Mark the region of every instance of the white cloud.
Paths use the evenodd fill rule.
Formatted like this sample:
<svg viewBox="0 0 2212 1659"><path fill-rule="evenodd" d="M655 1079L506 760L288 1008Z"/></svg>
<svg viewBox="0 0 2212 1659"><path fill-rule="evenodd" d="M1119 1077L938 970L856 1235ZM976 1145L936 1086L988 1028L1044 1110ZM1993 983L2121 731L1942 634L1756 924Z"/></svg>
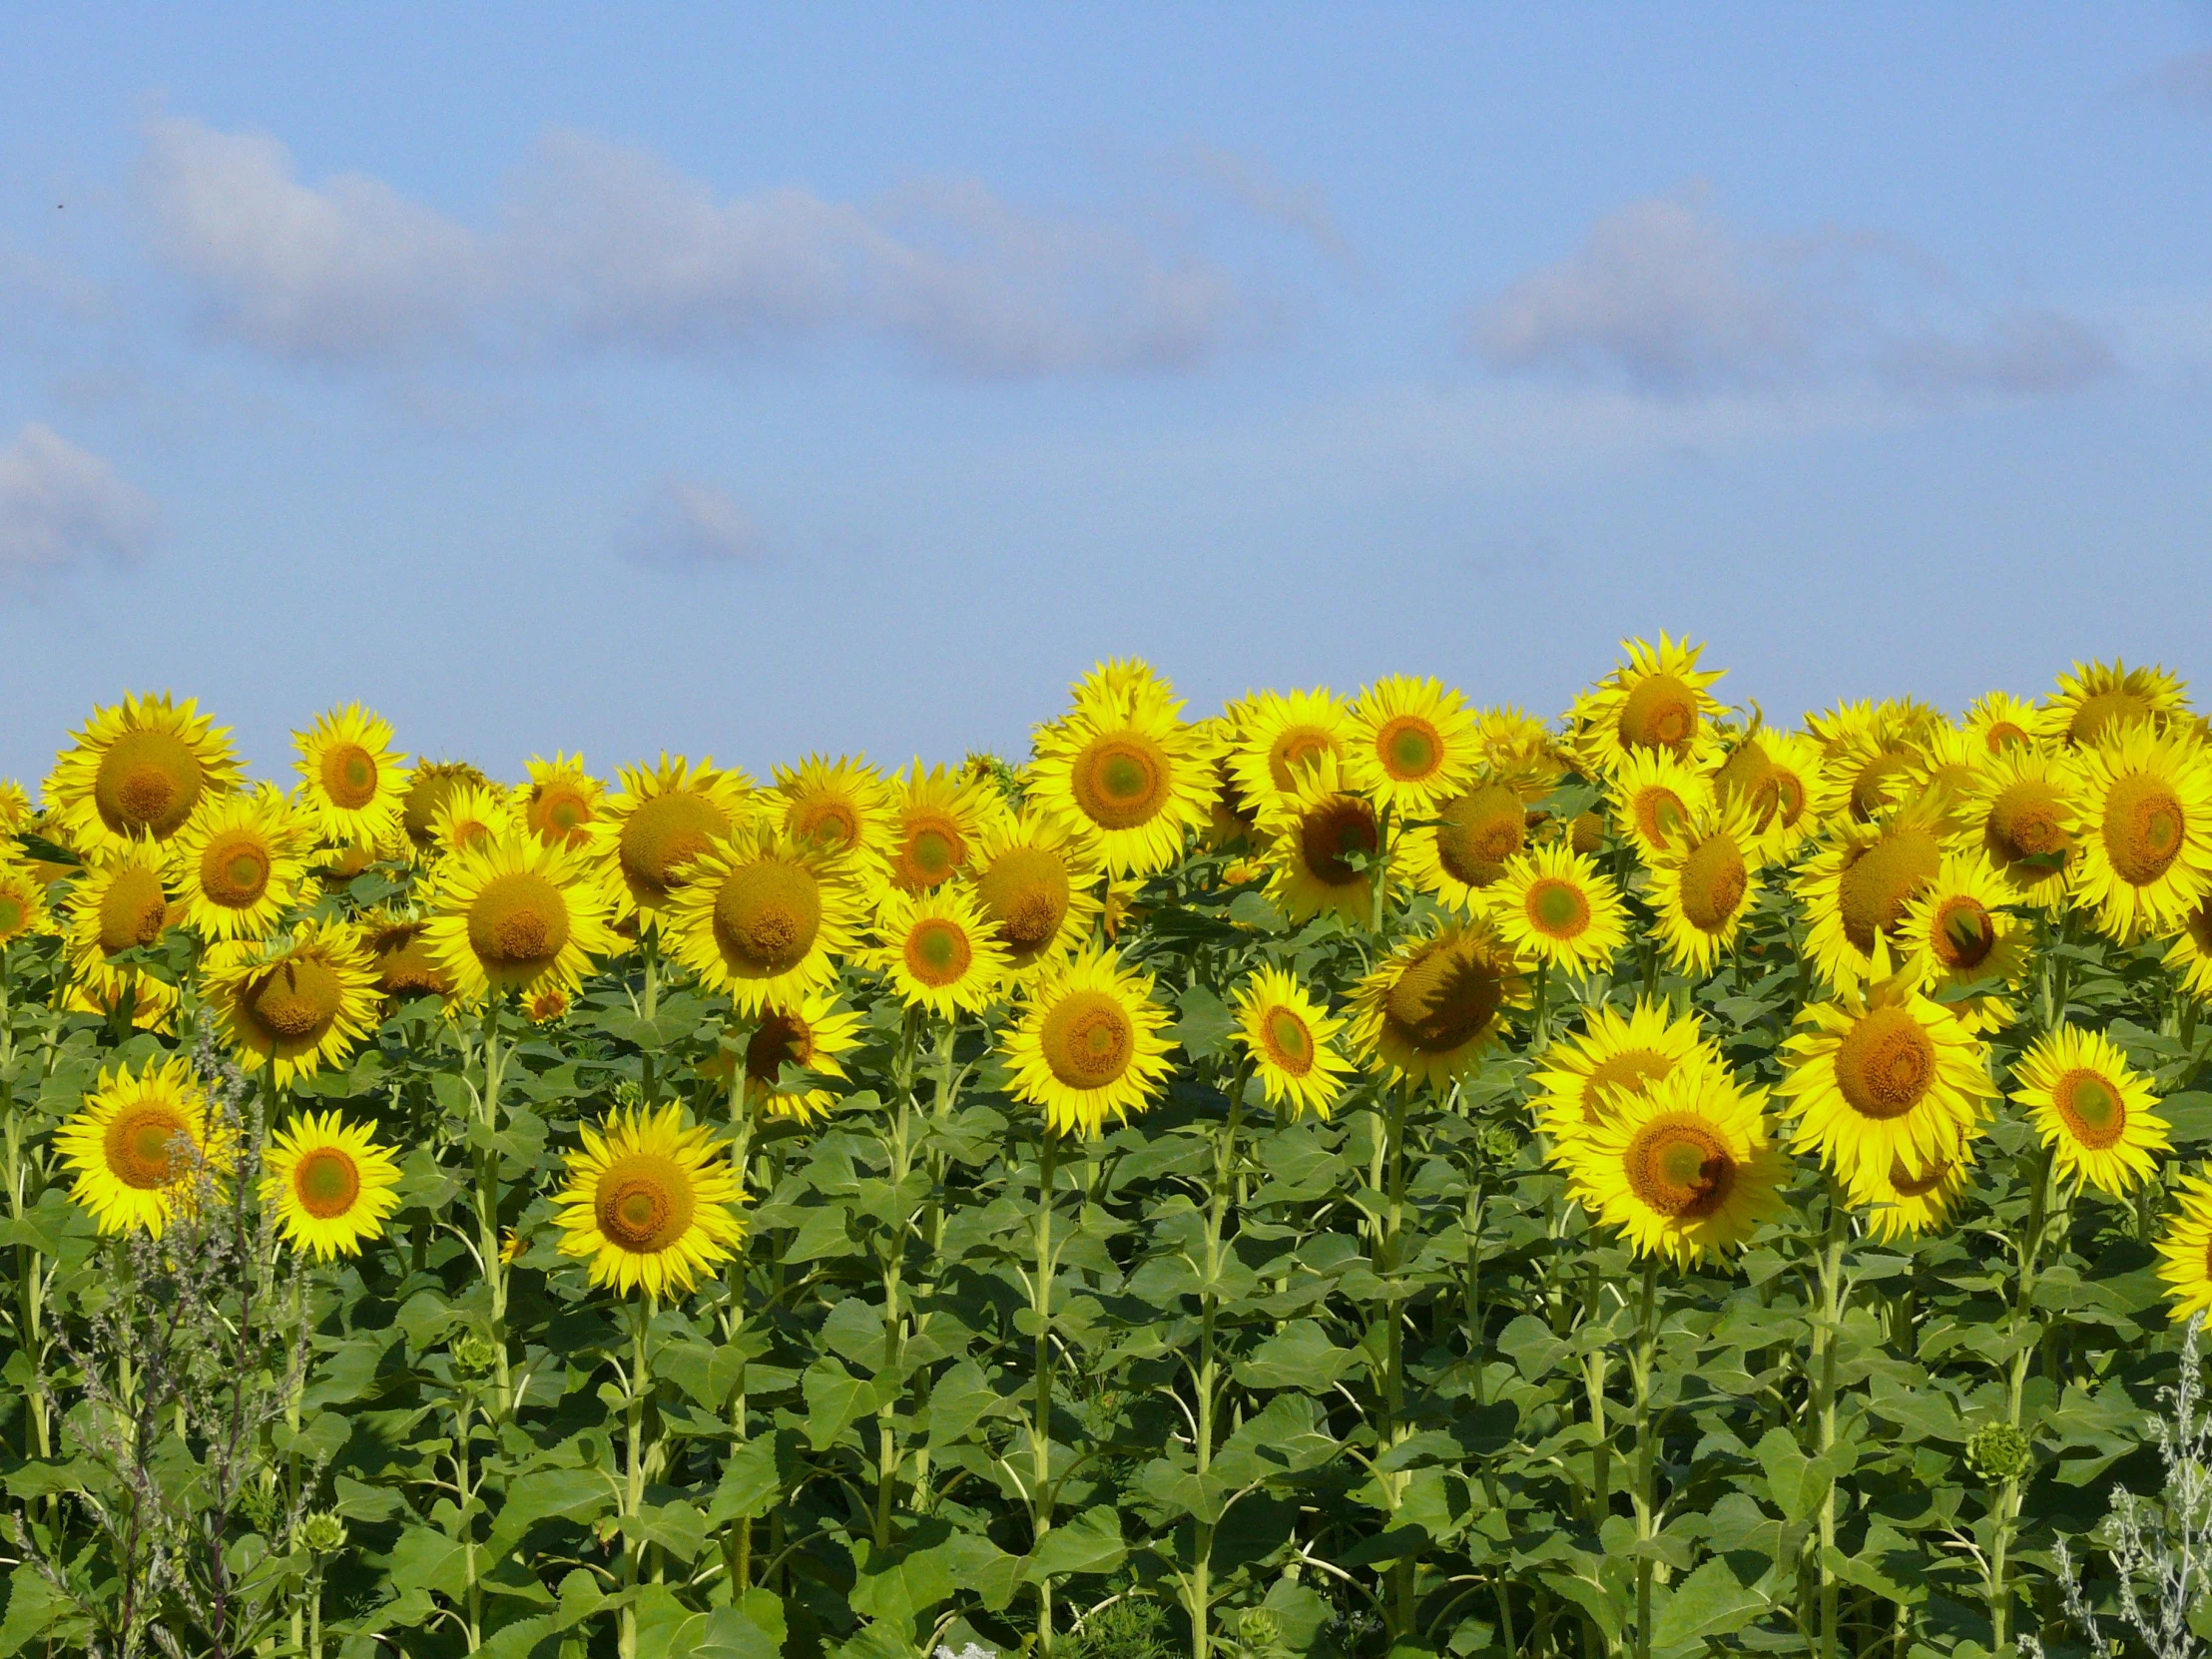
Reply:
<svg viewBox="0 0 2212 1659"><path fill-rule="evenodd" d="M551 134L511 182L497 223L475 229L357 174L304 184L288 151L268 135L219 133L191 120L165 119L150 126L141 180L156 252L190 287L215 331L283 358L357 362L443 350L512 357L601 349L719 355L841 333L888 338L944 371L977 377L1168 369L1195 364L1234 343L1250 325L1249 304L1226 270L1111 222L1033 215L972 181L924 181L864 203L837 202L796 187L725 199L652 156L579 133Z"/></svg>
<svg viewBox="0 0 2212 1659"><path fill-rule="evenodd" d="M1264 160L1193 140L1169 157L1170 165L1232 202L1257 219L1307 240L1315 250L1348 271L1357 270L1358 256L1337 221L1324 192L1316 184L1285 184Z"/></svg>
<svg viewBox="0 0 2212 1659"><path fill-rule="evenodd" d="M622 555L634 562L669 569L682 569L757 563L764 555L762 533L747 513L724 491L672 473L664 478L635 504L618 543Z"/></svg>
<svg viewBox="0 0 2212 1659"><path fill-rule="evenodd" d="M1621 384L1638 393L1683 399L1727 392L1779 392L1859 378L1895 394L1933 400L1966 392L2024 396L2069 390L2116 371L2112 348L2089 326L2052 309L1971 304L1957 297L1934 261L1897 239L1831 230L1794 238L1740 236L1712 212L1702 186L1631 204L1596 221L1580 249L1566 259L1521 276L1474 314L1469 346L1492 370Z"/></svg>
<svg viewBox="0 0 2212 1659"><path fill-rule="evenodd" d="M41 423L32 422L0 449L0 577L31 581L92 558L126 566L142 558L155 533L159 516L151 500L119 475L109 462L66 441Z"/></svg>
<svg viewBox="0 0 2212 1659"><path fill-rule="evenodd" d="M2138 83L2139 90L2183 110L2201 113L2212 113L2212 49L2177 56L2165 62Z"/></svg>

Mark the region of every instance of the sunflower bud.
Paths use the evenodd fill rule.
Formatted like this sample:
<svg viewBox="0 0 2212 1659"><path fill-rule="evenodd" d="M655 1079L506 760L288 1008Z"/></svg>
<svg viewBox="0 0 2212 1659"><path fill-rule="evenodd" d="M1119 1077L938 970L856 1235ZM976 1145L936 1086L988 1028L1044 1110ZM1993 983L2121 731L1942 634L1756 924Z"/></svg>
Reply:
<svg viewBox="0 0 2212 1659"><path fill-rule="evenodd" d="M1985 1425L1967 1441L1964 1459L1969 1470L1978 1478L1992 1485L2016 1479L2027 1471L2030 1463L2030 1443L2025 1434L2015 1426L2002 1422Z"/></svg>

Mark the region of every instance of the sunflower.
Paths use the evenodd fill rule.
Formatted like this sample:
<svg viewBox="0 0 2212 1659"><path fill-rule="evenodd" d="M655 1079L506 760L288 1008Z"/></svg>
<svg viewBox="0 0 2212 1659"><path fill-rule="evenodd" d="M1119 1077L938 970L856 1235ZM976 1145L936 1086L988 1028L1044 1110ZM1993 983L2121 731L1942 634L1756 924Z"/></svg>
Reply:
<svg viewBox="0 0 2212 1659"><path fill-rule="evenodd" d="M1918 794L1915 779L1927 764L1915 735L1921 727L1891 703L1878 706L1850 706L1829 718L1822 740L1824 756L1813 803L1814 814L1821 822L1868 824Z"/></svg>
<svg viewBox="0 0 2212 1659"><path fill-rule="evenodd" d="M65 1004L68 1010L108 1018L128 1007L131 1023L135 1029L171 1034L183 1001L179 986L138 969L102 968L78 975L72 983Z"/></svg>
<svg viewBox="0 0 2212 1659"><path fill-rule="evenodd" d="M581 849L588 846L605 792L602 783L586 771L582 754L571 756L559 751L550 763L534 755L528 763L528 783L514 787L510 801L512 811L519 815L525 828L547 841Z"/></svg>
<svg viewBox="0 0 2212 1659"><path fill-rule="evenodd" d="M1310 1113L1327 1120L1353 1067L1340 1055L1334 1040L1347 1022L1328 1013L1291 974L1275 967L1262 967L1231 998L1230 1008L1237 1018L1236 1035L1248 1051L1268 1103L1293 1120Z"/></svg>
<svg viewBox="0 0 2212 1659"><path fill-rule="evenodd" d="M456 988L454 977L439 960L427 939L428 918L379 906L358 918L360 940L376 978L379 991L395 1000L424 995L450 997Z"/></svg>
<svg viewBox="0 0 2212 1659"><path fill-rule="evenodd" d="M892 836L891 792L878 773L859 758L830 759L811 755L796 768L775 768L775 801L770 805L782 813L782 828L797 840L814 842L871 861L889 852ZM973 777L970 783L996 788L990 777Z"/></svg>
<svg viewBox="0 0 2212 1659"><path fill-rule="evenodd" d="M555 1024L567 1015L573 1003L567 990L557 985L547 985L534 990L523 1003L523 1011L530 1024L541 1027Z"/></svg>
<svg viewBox="0 0 2212 1659"><path fill-rule="evenodd" d="M2167 1295L2174 1300L2170 1317L2178 1324L2200 1315L2212 1316L2212 1180L2184 1174L2175 1188L2180 1210L2170 1218L2156 1249L2162 1259L2157 1272L2169 1288Z"/></svg>
<svg viewBox="0 0 2212 1659"><path fill-rule="evenodd" d="M1627 941L1627 911L1614 881L1600 871L1592 857L1555 843L1534 848L1515 859L1495 886L1491 919L1503 941L1523 958L1556 965L1570 973L1581 974L1605 968Z"/></svg>
<svg viewBox="0 0 2212 1659"><path fill-rule="evenodd" d="M19 782L12 779L0 779L0 835L11 834L27 828L34 817L29 797Z"/></svg>
<svg viewBox="0 0 2212 1659"><path fill-rule="evenodd" d="M225 1041L240 1053L242 1065L251 1070L273 1062L276 1087L313 1075L325 1064L336 1066L378 1023L378 993L375 973L352 926L340 923L305 920L290 933L263 944L235 942L214 947L207 958L207 990Z"/></svg>
<svg viewBox="0 0 2212 1659"><path fill-rule="evenodd" d="M1694 1013L1672 1018L1669 1003L1639 998L1627 1015L1600 1003L1586 1007L1584 1031L1554 1042L1542 1052L1543 1068L1530 1079L1541 1091L1534 1103L1538 1129L1561 1146L1574 1140L1612 1111L1619 1095L1641 1093L1679 1067L1703 1057L1718 1065L1719 1057L1704 1041L1701 1021Z"/></svg>
<svg viewBox="0 0 2212 1659"><path fill-rule="evenodd" d="M132 970L116 968L111 959L127 951L156 944L167 929L182 920L184 905L172 899L170 883L174 867L173 849L142 837L115 845L92 858L70 892L68 902L69 921L65 947L72 970L80 979L107 982Z"/></svg>
<svg viewBox="0 0 2212 1659"><path fill-rule="evenodd" d="M1614 1108L1567 1145L1570 1176L1576 1196L1597 1222L1620 1230L1638 1255L1660 1256L1686 1268L1745 1244L1762 1222L1782 1210L1780 1189L1791 1173L1788 1157L1771 1143L1764 1112L1765 1090L1743 1088L1718 1064L1680 1064L1640 1092L1615 1091Z"/></svg>
<svg viewBox="0 0 2212 1659"><path fill-rule="evenodd" d="M461 999L473 1003L493 991L559 989L574 992L590 969L592 956L614 953L620 946L607 921L614 895L586 852L547 842L525 831L468 847L443 861L429 896L433 912L422 941Z"/></svg>
<svg viewBox="0 0 2212 1659"><path fill-rule="evenodd" d="M2026 1109L2044 1144L2053 1150L2054 1167L2060 1178L2078 1177L2111 1196L2124 1197L2156 1171L2157 1154L2170 1148L2168 1125L2158 1113L2148 1080L2130 1066L2123 1052L2104 1034L2067 1025L2039 1037L2013 1067L2011 1098Z"/></svg>
<svg viewBox="0 0 2212 1659"><path fill-rule="evenodd" d="M479 785L460 782L445 792L431 820L431 842L441 854L449 856L477 845L500 841L522 833L522 826L512 806L510 793L495 785Z"/></svg>
<svg viewBox="0 0 2212 1659"><path fill-rule="evenodd" d="M1938 875L1948 827L1936 798L1924 797L1865 826L1846 820L1831 827L1828 844L1803 864L1794 887L1811 920L1804 948L1830 984L1840 991L1855 989L1873 973L1877 943L1886 938L1895 941L1910 903Z"/></svg>
<svg viewBox="0 0 2212 1659"><path fill-rule="evenodd" d="M294 765L302 780L298 790L300 802L325 841L371 845L389 839L398 825L408 781L404 755L392 750L393 732L388 722L354 704L318 716L308 730L292 734L299 757Z"/></svg>
<svg viewBox="0 0 2212 1659"><path fill-rule="evenodd" d="M335 1110L321 1115L302 1113L272 1137L261 1186L262 1202L275 1207L282 1236L293 1248L326 1262L339 1255L358 1256L362 1242L382 1236L384 1219L399 1207L399 1170L390 1152L372 1141L373 1125L344 1124Z"/></svg>
<svg viewBox="0 0 2212 1659"><path fill-rule="evenodd" d="M1374 1070L1403 1080L1446 1084L1477 1066L1486 1050L1502 1038L1505 1010L1526 1004L1526 982L1512 953L1486 924L1453 925L1400 944L1384 962L1363 979L1353 994L1352 1040Z"/></svg>
<svg viewBox="0 0 2212 1659"><path fill-rule="evenodd" d="M1994 755L1981 769L1971 792L1960 805L1961 844L1979 851L2004 882L2010 901L2049 904L2063 896L2081 835L2080 783L2076 766L2066 753L2015 744Z"/></svg>
<svg viewBox="0 0 2212 1659"><path fill-rule="evenodd" d="M698 764L664 753L655 767L624 768L620 774L621 790L593 822L592 849L617 878L610 885L621 918L637 913L641 927L654 925L680 881L679 870L715 842L731 834L748 812L751 781L740 771L716 769L711 760Z"/></svg>
<svg viewBox="0 0 2212 1659"><path fill-rule="evenodd" d="M766 1005L743 1053L745 1098L754 1110L766 1117L808 1123L828 1115L837 1097L814 1084L817 1078L843 1080L848 1076L838 1058L858 1044L862 1021L857 1013L839 1008L832 990L814 991L796 1004ZM786 1067L807 1074L791 1084L786 1081Z"/></svg>
<svg viewBox="0 0 2212 1659"><path fill-rule="evenodd" d="M1846 1184L1887 1178L1894 1163L1921 1172L1957 1157L1996 1092L1988 1077L1986 1050L1951 1012L1924 996L1902 975L1881 982L1864 995L1852 990L1805 1008L1798 1017L1798 1029L1785 1046L1786 1075L1779 1087L1797 1121L1794 1139L1816 1155Z"/></svg>
<svg viewBox="0 0 2212 1659"><path fill-rule="evenodd" d="M1271 838L1263 857L1271 872L1268 896L1295 926L1325 912L1358 926L1370 925L1377 913L1376 871L1351 860L1377 860L1382 849L1376 806L1361 795L1347 792L1335 758L1326 757L1299 772L1293 792L1271 798L1260 824ZM1400 885L1385 863L1380 873L1384 886L1380 902L1386 906Z"/></svg>
<svg viewBox="0 0 2212 1659"><path fill-rule="evenodd" d="M1979 740L1963 730L1945 721L1930 730L1917 747L1915 763L1907 774L1907 792L1941 791L1955 802L1973 798L1992 757Z"/></svg>
<svg viewBox="0 0 2212 1659"><path fill-rule="evenodd" d="M1475 717L1475 742L1481 776L1505 784L1532 800L1550 794L1566 774L1567 763L1548 724L1513 706L1504 706L1479 710Z"/></svg>
<svg viewBox="0 0 2212 1659"><path fill-rule="evenodd" d="M979 834L970 864L970 889L1007 954L1009 973L1022 978L1074 952L1087 938L1103 906L1098 891L1104 873L1093 844L1060 818L1026 811L1002 817Z"/></svg>
<svg viewBox="0 0 2212 1659"><path fill-rule="evenodd" d="M2058 676L2057 691L2038 713L2038 734L2050 742L2082 746L2095 745L2134 725L2146 725L2160 731L2188 710L2181 680L2157 666L2128 669L2122 661L2110 663L2075 663L2071 673Z"/></svg>
<svg viewBox="0 0 2212 1659"><path fill-rule="evenodd" d="M861 961L884 975L902 1002L948 1019L961 1011L979 1014L995 1000L1008 972L1007 952L997 942L992 924L972 898L956 889L913 896L890 887L879 896L872 925L880 947L862 954Z"/></svg>
<svg viewBox="0 0 2212 1659"><path fill-rule="evenodd" d="M1475 722L1460 693L1433 680L1391 675L1365 689L1349 716L1349 781L1384 809L1401 817L1424 816L1434 805L1460 793L1472 778L1479 756Z"/></svg>
<svg viewBox="0 0 2212 1659"><path fill-rule="evenodd" d="M1973 1145L1982 1135L1978 1123L1967 1131L1957 1155L1939 1156L1923 1165L1910 1165L1900 1157L1893 1157L1888 1170L1876 1175L1865 1171L1846 1187L1846 1197L1853 1206L1869 1209L1868 1226L1870 1236L1885 1242L1938 1230L1944 1226L1966 1189L1972 1165Z"/></svg>
<svg viewBox="0 0 2212 1659"><path fill-rule="evenodd" d="M908 774L892 781L888 828L880 846L882 876L893 888L912 894L932 891L969 870L979 835L1008 816L1002 795L992 782L966 779L942 767L926 770L917 758Z"/></svg>
<svg viewBox="0 0 2212 1659"><path fill-rule="evenodd" d="M2033 748L2040 715L2032 703L2003 692L1992 692L1975 701L1966 712L1964 724L1968 736L1977 741L1988 756L1998 756L2009 750Z"/></svg>
<svg viewBox="0 0 2212 1659"><path fill-rule="evenodd" d="M199 715L194 699L175 704L167 693L142 697L126 694L121 704L97 709L69 749L61 752L43 788L48 806L56 811L74 848L87 853L111 849L139 836L165 841L181 830L204 795L225 793L237 785L241 773L226 730L214 728L211 717Z"/></svg>
<svg viewBox="0 0 2212 1659"><path fill-rule="evenodd" d="M1653 861L1648 897L1657 914L1656 935L1681 970L1701 976L1711 970L1723 952L1734 946L1757 891L1758 846L1749 806L1739 796L1722 810L1708 806L1684 829L1676 850Z"/></svg>
<svg viewBox="0 0 2212 1659"><path fill-rule="evenodd" d="M1528 845L1528 811L1523 796L1506 784L1482 781L1434 809L1432 823L1424 822L1398 831L1392 848L1391 873L1464 916L1487 910L1491 892L1509 865Z"/></svg>
<svg viewBox="0 0 2212 1659"><path fill-rule="evenodd" d="M1754 828L1759 836L1765 863L1787 861L1816 832L1819 821L1813 805L1822 765L1820 747L1805 733L1760 732L1756 740L1765 765L1756 783L1749 788Z"/></svg>
<svg viewBox="0 0 2212 1659"><path fill-rule="evenodd" d="M1646 862L1678 852L1684 846L1693 819L1709 810L1714 800L1714 786L1665 748L1643 748L1625 753L1610 778L1608 792L1615 821Z"/></svg>
<svg viewBox="0 0 2212 1659"><path fill-rule="evenodd" d="M1140 699L1128 702L1080 703L1063 722L1039 730L1026 799L1095 838L1101 860L1112 875L1150 875L1168 867L1181 856L1187 835L1207 830L1218 788L1213 740L1176 720L1172 704Z"/></svg>
<svg viewBox="0 0 2212 1659"><path fill-rule="evenodd" d="M1071 687L1071 703L1077 711L1109 705L1177 708L1172 685L1141 658L1108 659L1095 665L1090 674Z"/></svg>
<svg viewBox="0 0 2212 1659"><path fill-rule="evenodd" d="M490 780L476 767L464 762L434 762L420 759L409 772L401 799L400 825L411 846L425 852L435 846L435 828L438 812L454 789L466 786L490 788Z"/></svg>
<svg viewBox="0 0 2212 1659"><path fill-rule="evenodd" d="M1608 776L1631 751L1663 749L1694 765L1702 762L1713 742L1709 723L1721 708L1708 690L1726 671L1700 672L1696 665L1704 647L1672 641L1663 632L1656 649L1643 640L1622 641L1625 663L1577 698L1569 717L1572 727L1571 747L1591 777Z"/></svg>
<svg viewBox="0 0 2212 1659"><path fill-rule="evenodd" d="M1152 999L1153 977L1124 967L1113 952L1090 949L1045 971L1031 989L1019 1020L1000 1040L1016 1096L1043 1109L1049 1128L1061 1135L1097 1136L1110 1118L1119 1121L1145 1108L1164 1086L1173 1069L1167 1057L1175 1046L1163 1036L1169 1014Z"/></svg>
<svg viewBox="0 0 2212 1659"><path fill-rule="evenodd" d="M120 1234L140 1228L159 1239L172 1217L191 1202L193 1183L203 1168L220 1171L231 1167L231 1137L212 1119L207 1099L186 1058L178 1056L159 1061L149 1059L135 1075L126 1065L102 1071L82 1107L55 1133L55 1150L75 1176L71 1197L90 1214L101 1234Z"/></svg>
<svg viewBox="0 0 2212 1659"><path fill-rule="evenodd" d="M1255 813L1279 796L1295 793L1299 774L1327 756L1343 767L1349 762L1354 728L1344 701L1325 688L1284 694L1264 692L1251 699L1231 733L1220 735L1227 748L1226 765L1239 800Z"/></svg>
<svg viewBox="0 0 2212 1659"><path fill-rule="evenodd" d="M582 1130L583 1148L566 1153L567 1183L556 1199L561 1254L590 1260L589 1279L592 1286L611 1286L619 1296L641 1289L651 1298L691 1291L701 1273L730 1258L747 1229L739 1208L745 1197L729 1158L704 1125L684 1126L681 1106L672 1104L656 1113L644 1107L614 1113L599 1129Z"/></svg>
<svg viewBox="0 0 2212 1659"><path fill-rule="evenodd" d="M2143 931L2164 932L2181 924L2212 887L2212 758L2192 737L2162 736L2147 722L2118 726L2108 741L2080 753L2082 833L2072 891L2083 904L2097 906L2099 927L2123 943Z"/></svg>
<svg viewBox="0 0 2212 1659"><path fill-rule="evenodd" d="M1898 947L1925 990L1940 995L1972 1027L1978 1011L1969 1011L1970 1003L1993 999L1993 992L2018 984L2026 968L2029 942L2025 929L2003 909L2010 899L2001 879L1979 854L1946 854L1935 879L1910 902L1898 931Z"/></svg>
<svg viewBox="0 0 2212 1659"><path fill-rule="evenodd" d="M767 823L757 823L710 846L687 866L685 884L676 889L665 918L673 951L712 988L727 992L748 1013L772 1002L789 1002L832 980L837 959L853 950L863 907L861 891L852 877L852 858L813 842L800 842Z"/></svg>
<svg viewBox="0 0 2212 1659"><path fill-rule="evenodd" d="M273 930L295 900L306 871L305 841L307 829L274 787L207 798L174 843L174 877L183 894L186 922L211 941L261 936Z"/></svg>
<svg viewBox="0 0 2212 1659"><path fill-rule="evenodd" d="M27 867L10 859L0 858L0 951L19 938L42 935L53 930L53 923L48 907L45 887Z"/></svg>

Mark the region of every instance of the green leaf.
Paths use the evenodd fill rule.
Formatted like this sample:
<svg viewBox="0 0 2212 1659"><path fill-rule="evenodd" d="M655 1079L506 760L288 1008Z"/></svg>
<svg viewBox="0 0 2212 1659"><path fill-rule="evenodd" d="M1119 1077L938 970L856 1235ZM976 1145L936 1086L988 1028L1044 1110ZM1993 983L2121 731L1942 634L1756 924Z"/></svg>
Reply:
<svg viewBox="0 0 2212 1659"><path fill-rule="evenodd" d="M1223 1051L1236 1025L1235 1017L1214 992L1201 984L1194 984L1179 997L1179 1018L1170 1036L1194 1060L1210 1059Z"/></svg>
<svg viewBox="0 0 2212 1659"><path fill-rule="evenodd" d="M484 1553L497 1558L516 1547L531 1526L543 1520L559 1518L587 1524L617 1508L617 1497L609 1477L595 1468L557 1467L529 1471L516 1477L508 1486L505 1502L495 1518Z"/></svg>
<svg viewBox="0 0 2212 1659"><path fill-rule="evenodd" d="M825 1357L807 1369L802 1384L807 1406L806 1431L812 1446L818 1451L829 1449L854 1420L874 1409L874 1390L870 1382L853 1377L836 1360Z"/></svg>
<svg viewBox="0 0 2212 1659"><path fill-rule="evenodd" d="M739 1444L726 1463L707 1514L707 1527L716 1531L734 1520L756 1518L772 1510L784 1490L784 1480L779 1465L777 1440L772 1437L758 1437Z"/></svg>
<svg viewBox="0 0 2212 1659"><path fill-rule="evenodd" d="M1022 1577L1032 1583L1076 1573L1106 1573L1118 1567L1127 1554L1117 1513L1111 1506L1099 1505L1086 1509L1066 1523L1055 1525L1025 1560Z"/></svg>
<svg viewBox="0 0 2212 1659"><path fill-rule="evenodd" d="M1766 1610L1766 1598L1742 1584L1723 1556L1710 1557L1673 1588L1654 1615L1653 1644L1656 1649L1685 1648L1736 1633Z"/></svg>

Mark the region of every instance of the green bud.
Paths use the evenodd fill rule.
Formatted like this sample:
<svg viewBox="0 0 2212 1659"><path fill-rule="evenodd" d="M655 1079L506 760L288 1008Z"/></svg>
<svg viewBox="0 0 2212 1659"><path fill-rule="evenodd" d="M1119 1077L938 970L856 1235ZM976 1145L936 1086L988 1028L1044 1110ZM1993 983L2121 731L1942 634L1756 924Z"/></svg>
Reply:
<svg viewBox="0 0 2212 1659"><path fill-rule="evenodd" d="M340 1518L330 1511L315 1511L308 1514L301 1520L298 1536L300 1544L312 1554L319 1556L332 1555L342 1548L347 1539L347 1530Z"/></svg>
<svg viewBox="0 0 2212 1659"><path fill-rule="evenodd" d="M1986 1424L1970 1438L1965 1449L1965 1463L1975 1476L1989 1484L1996 1484L2015 1479L2026 1473L2030 1464L2030 1441L2021 1430L2007 1423Z"/></svg>
<svg viewBox="0 0 2212 1659"><path fill-rule="evenodd" d="M469 1333L461 1336L451 1343L449 1350L456 1373L463 1376L481 1376L492 1372L497 1365L499 1354L497 1347L488 1339L476 1333Z"/></svg>

